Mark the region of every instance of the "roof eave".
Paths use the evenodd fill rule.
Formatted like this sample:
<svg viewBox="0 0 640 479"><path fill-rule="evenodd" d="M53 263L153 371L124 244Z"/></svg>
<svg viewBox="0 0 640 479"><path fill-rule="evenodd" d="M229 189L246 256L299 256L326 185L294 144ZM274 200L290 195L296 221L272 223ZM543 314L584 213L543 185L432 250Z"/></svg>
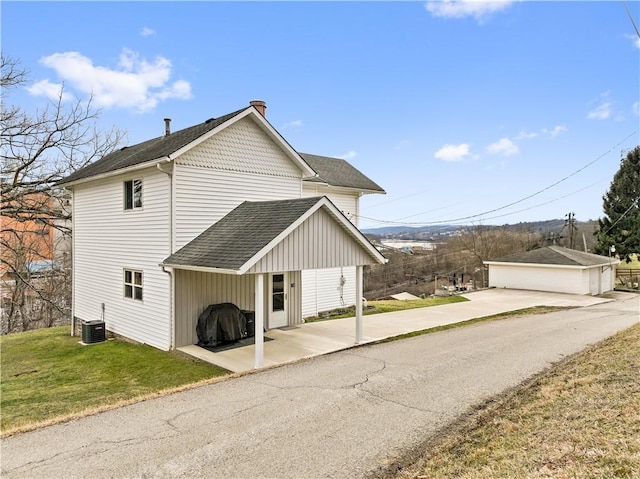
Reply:
<svg viewBox="0 0 640 479"><path fill-rule="evenodd" d="M162 262L164 263L159 263L159 266L167 268L186 270L200 272L213 273L233 275L238 275L242 274L239 270L223 268L208 267L200 266L188 265L184 265L172 263L166 263Z"/></svg>
<svg viewBox="0 0 640 479"><path fill-rule="evenodd" d="M66 182L61 182L56 185L58 186L68 188L89 182L129 173L148 168L153 167L159 163L168 163L173 161L172 155L161 157L149 161L124 168L110 171L100 174Z"/></svg>
<svg viewBox="0 0 640 479"><path fill-rule="evenodd" d="M318 201L287 228L279 234L239 268L239 274L245 274L261 259L287 236L297 228L320 208L326 206L339 223L340 222L371 256L380 264L385 264L387 260L371 243L330 201L327 197L323 196Z"/></svg>
<svg viewBox="0 0 640 479"><path fill-rule="evenodd" d="M319 182L315 181L308 181L308 185L324 186L333 190L343 191L351 193L354 192L364 194L386 194L386 191L382 189L378 190L368 189L364 188L352 187L338 186L332 185L324 181Z"/></svg>
<svg viewBox="0 0 640 479"><path fill-rule="evenodd" d="M491 261L484 261L483 264L488 265L516 266L527 266L531 267L552 268L561 268L584 269L616 265L621 262L618 260L613 260L610 262L604 262L599 264L589 265L579 265L557 264L532 263L520 262L513 262Z"/></svg>

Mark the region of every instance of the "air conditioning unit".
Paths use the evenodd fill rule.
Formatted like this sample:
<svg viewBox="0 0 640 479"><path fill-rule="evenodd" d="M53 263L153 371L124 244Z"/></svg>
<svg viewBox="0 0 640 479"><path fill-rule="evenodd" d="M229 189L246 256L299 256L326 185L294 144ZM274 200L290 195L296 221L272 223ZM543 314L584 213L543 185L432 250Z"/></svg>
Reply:
<svg viewBox="0 0 640 479"><path fill-rule="evenodd" d="M102 342L106 341L106 331L105 322L97 320L95 321L82 321L82 342L86 344L90 344Z"/></svg>

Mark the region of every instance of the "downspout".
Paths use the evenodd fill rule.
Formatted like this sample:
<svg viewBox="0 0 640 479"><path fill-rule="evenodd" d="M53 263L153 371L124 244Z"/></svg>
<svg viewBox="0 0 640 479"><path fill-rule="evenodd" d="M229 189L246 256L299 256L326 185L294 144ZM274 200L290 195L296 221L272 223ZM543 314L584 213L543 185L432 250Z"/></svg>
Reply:
<svg viewBox="0 0 640 479"><path fill-rule="evenodd" d="M75 263L76 254L75 240L76 236L74 232L75 212L75 189L71 188L72 198L72 202L71 206L72 210L71 227L71 271L72 276L71 281L72 281L71 294L71 335L72 337L76 335L75 299L75 270L76 272Z"/></svg>
<svg viewBox="0 0 640 479"><path fill-rule="evenodd" d="M173 269L168 270L163 265L161 271L169 275L170 283L170 302L169 306L170 312L170 349L175 349L175 278L173 273ZM162 163L158 163L156 166L158 170L167 175L169 180L169 256L173 254L174 246L174 237L173 232L174 228L173 195L173 173L170 171L165 171L162 167ZM174 160L169 156L165 162L165 163L169 163Z"/></svg>

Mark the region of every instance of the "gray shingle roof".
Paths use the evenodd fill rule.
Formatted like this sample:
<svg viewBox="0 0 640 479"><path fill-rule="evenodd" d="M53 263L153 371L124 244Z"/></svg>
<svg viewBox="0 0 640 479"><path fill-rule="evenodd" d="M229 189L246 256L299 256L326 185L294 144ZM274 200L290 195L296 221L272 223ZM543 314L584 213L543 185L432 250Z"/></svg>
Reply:
<svg viewBox="0 0 640 479"><path fill-rule="evenodd" d="M357 189L384 192L382 188L346 161L341 159L327 157L304 153L299 153L302 157L312 168L319 175L319 179L311 181L322 181L327 183L332 186L353 188Z"/></svg>
<svg viewBox="0 0 640 479"><path fill-rule="evenodd" d="M100 175L168 156L245 110L253 107L247 107L217 118L213 118L199 124L174 132L169 135L156 138L134 145L122 148L73 173L61 181L60 185L75 181Z"/></svg>
<svg viewBox="0 0 640 479"><path fill-rule="evenodd" d="M64 178L59 184L62 185L76 181L93 177L166 157L170 155L249 108L254 108L249 106L220 117L207 120L203 123L174 132L169 135L156 138L134 145L124 147L96 161ZM324 182L332 186L352 188L362 190L384 192L382 188L344 160L340 159L308 154L299 154L304 160L320 177L310 181Z"/></svg>
<svg viewBox="0 0 640 479"><path fill-rule="evenodd" d="M595 266L609 263L609 257L579 251L557 246L549 246L526 252L504 256L496 259L492 259L491 262L519 263L553 265L582 266Z"/></svg>
<svg viewBox="0 0 640 479"><path fill-rule="evenodd" d="M245 201L182 248L164 260L164 264L170 265L191 266L235 270L239 269L257 253L320 201L324 197L311 197L298 199L256 202Z"/></svg>

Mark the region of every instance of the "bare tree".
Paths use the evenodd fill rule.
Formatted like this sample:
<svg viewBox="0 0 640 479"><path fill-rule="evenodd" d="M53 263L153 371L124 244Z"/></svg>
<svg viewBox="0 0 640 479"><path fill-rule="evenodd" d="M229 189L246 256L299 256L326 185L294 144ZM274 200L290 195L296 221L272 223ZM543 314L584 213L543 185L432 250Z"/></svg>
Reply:
<svg viewBox="0 0 640 479"><path fill-rule="evenodd" d="M49 241L54 229L66 235L70 233L70 208L65 207L64 192L55 185L67 175L114 150L123 138L123 133L115 127L105 131L98 129L97 124L100 111L92 107L92 101L70 100L62 88L56 100L49 101L43 109L30 114L17 105L7 104L11 92L28 84L28 74L18 61L2 54L0 61L1 72L0 153L0 251L0 271L2 287L3 332L10 325L12 330L28 328L34 311L50 310L50 314L68 315L66 300L60 301L61 290L71 290L65 286L60 288L60 281L69 283L70 275L54 268L54 245ZM42 271L42 261L50 261L50 271ZM42 305L26 307L30 301L40 301ZM39 261L38 270L34 276L33 264Z"/></svg>

